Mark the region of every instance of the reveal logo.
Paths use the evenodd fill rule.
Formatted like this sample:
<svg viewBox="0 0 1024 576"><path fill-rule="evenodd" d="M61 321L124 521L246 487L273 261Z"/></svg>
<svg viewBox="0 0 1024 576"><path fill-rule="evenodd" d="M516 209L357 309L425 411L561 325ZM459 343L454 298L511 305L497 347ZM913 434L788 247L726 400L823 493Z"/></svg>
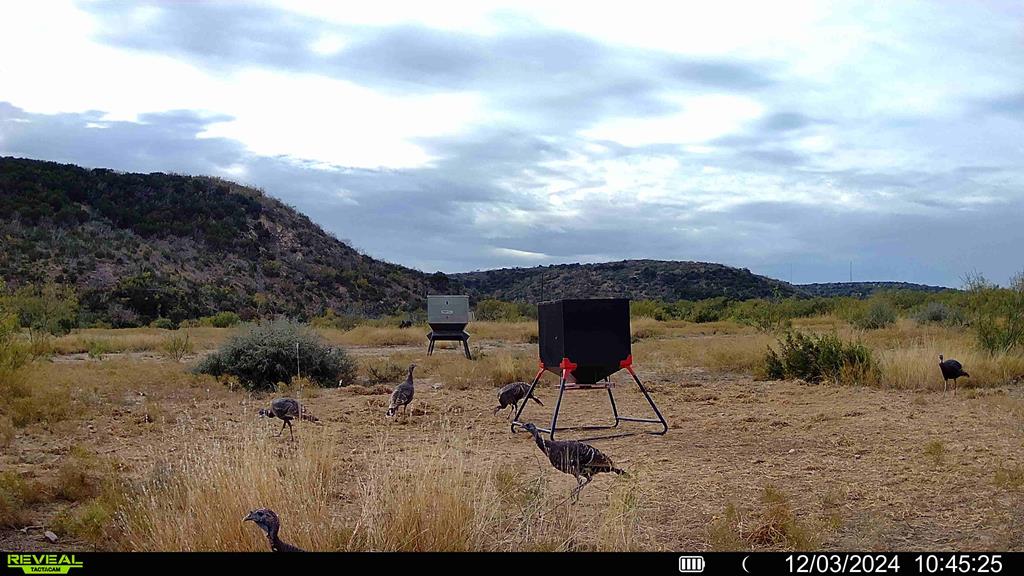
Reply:
<svg viewBox="0 0 1024 576"><path fill-rule="evenodd" d="M24 574L68 574L71 568L81 568L83 563L77 560L74 554L7 554L7 568L12 569L22 569Z"/></svg>

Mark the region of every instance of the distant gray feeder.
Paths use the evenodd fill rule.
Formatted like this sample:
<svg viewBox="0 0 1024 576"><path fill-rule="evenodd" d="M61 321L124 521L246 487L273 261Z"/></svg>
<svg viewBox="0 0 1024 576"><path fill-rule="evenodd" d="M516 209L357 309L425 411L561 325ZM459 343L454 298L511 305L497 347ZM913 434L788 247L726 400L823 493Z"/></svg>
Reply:
<svg viewBox="0 0 1024 576"><path fill-rule="evenodd" d="M468 344L470 335L464 330L470 320L469 297L465 295L427 295L427 303L428 323L432 331L427 336L429 343L427 355L432 355L436 341L462 341L466 358L472 359Z"/></svg>

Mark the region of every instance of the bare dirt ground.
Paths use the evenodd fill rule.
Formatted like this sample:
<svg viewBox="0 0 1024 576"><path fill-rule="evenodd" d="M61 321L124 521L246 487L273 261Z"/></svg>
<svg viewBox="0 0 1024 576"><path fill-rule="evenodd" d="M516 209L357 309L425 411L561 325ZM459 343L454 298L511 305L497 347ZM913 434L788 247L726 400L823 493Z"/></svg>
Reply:
<svg viewBox="0 0 1024 576"><path fill-rule="evenodd" d="M823 549L1024 549L1024 498L1019 487L1000 486L995 480L996 469L1024 466L1024 400L1020 387L957 395L778 382L755 382L743 375L709 373L699 368L668 374L638 362L637 368L672 427L667 435L601 440L594 444L641 480L643 500L644 549L703 550L716 545L708 530L731 502L741 510L757 510L764 486L771 485L788 495L796 518L816 527ZM154 376L127 387L98 392L104 399L99 408L51 426L23 429L0 457L1 467L47 484L73 445L84 446L117 464L128 477L145 477L158 463L173 462L188 444L230 439L239 426L259 427L275 435L280 422L257 419L256 410L269 402L203 379L192 379L173 386ZM343 459L357 471L366 453L384 436L406 451L449 428L464 431L473 444L466 449L504 454L508 462L531 474L547 473L568 494L575 480L550 468L527 433L511 434L506 419L492 415L497 393L487 385L460 391L426 378L418 379L414 415L407 419L385 420L386 395L358 395L347 389L315 390L303 398L310 411L319 416ZM33 527L0 531L0 550L82 549L90 546L65 536L55 545L42 538L42 530L67 503L58 501L35 506ZM611 417L604 391L567 392L561 424L602 422ZM143 373L157 366L171 373L186 368L155 356L131 356L100 361L79 357L57 360L75 362L80 371L133 370ZM617 478L601 475L585 490L577 507L585 516L604 503ZM616 375L620 413L647 416L642 398L624 374ZM528 405L524 418L547 423L554 403L555 377L548 374L538 395L546 406ZM388 355L400 351L422 353L422 347L352 348L357 355ZM351 495L338 497L338 515L351 514L358 487L353 473ZM157 402L164 421L150 422L141 406ZM299 443L311 424L296 425Z"/></svg>

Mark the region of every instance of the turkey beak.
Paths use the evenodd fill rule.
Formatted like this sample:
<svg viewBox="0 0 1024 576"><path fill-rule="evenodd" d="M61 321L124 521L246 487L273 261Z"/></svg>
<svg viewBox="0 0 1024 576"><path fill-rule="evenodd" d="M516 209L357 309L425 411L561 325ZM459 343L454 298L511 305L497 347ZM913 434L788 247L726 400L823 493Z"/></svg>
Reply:
<svg viewBox="0 0 1024 576"><path fill-rule="evenodd" d="M250 512L243 518L243 522L246 521L254 521L255 523L255 519L252 512Z"/></svg>

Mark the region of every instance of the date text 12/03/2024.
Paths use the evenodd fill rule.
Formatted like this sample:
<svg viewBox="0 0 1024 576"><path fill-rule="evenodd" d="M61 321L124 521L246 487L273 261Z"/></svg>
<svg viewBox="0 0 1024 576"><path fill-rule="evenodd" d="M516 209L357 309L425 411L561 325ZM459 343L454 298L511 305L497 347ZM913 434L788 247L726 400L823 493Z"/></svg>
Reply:
<svg viewBox="0 0 1024 576"><path fill-rule="evenodd" d="M902 572L918 574L999 574L1003 572L1002 554L803 554L793 554L785 556L786 566L790 574L821 574L825 573L848 574L898 574Z"/></svg>

